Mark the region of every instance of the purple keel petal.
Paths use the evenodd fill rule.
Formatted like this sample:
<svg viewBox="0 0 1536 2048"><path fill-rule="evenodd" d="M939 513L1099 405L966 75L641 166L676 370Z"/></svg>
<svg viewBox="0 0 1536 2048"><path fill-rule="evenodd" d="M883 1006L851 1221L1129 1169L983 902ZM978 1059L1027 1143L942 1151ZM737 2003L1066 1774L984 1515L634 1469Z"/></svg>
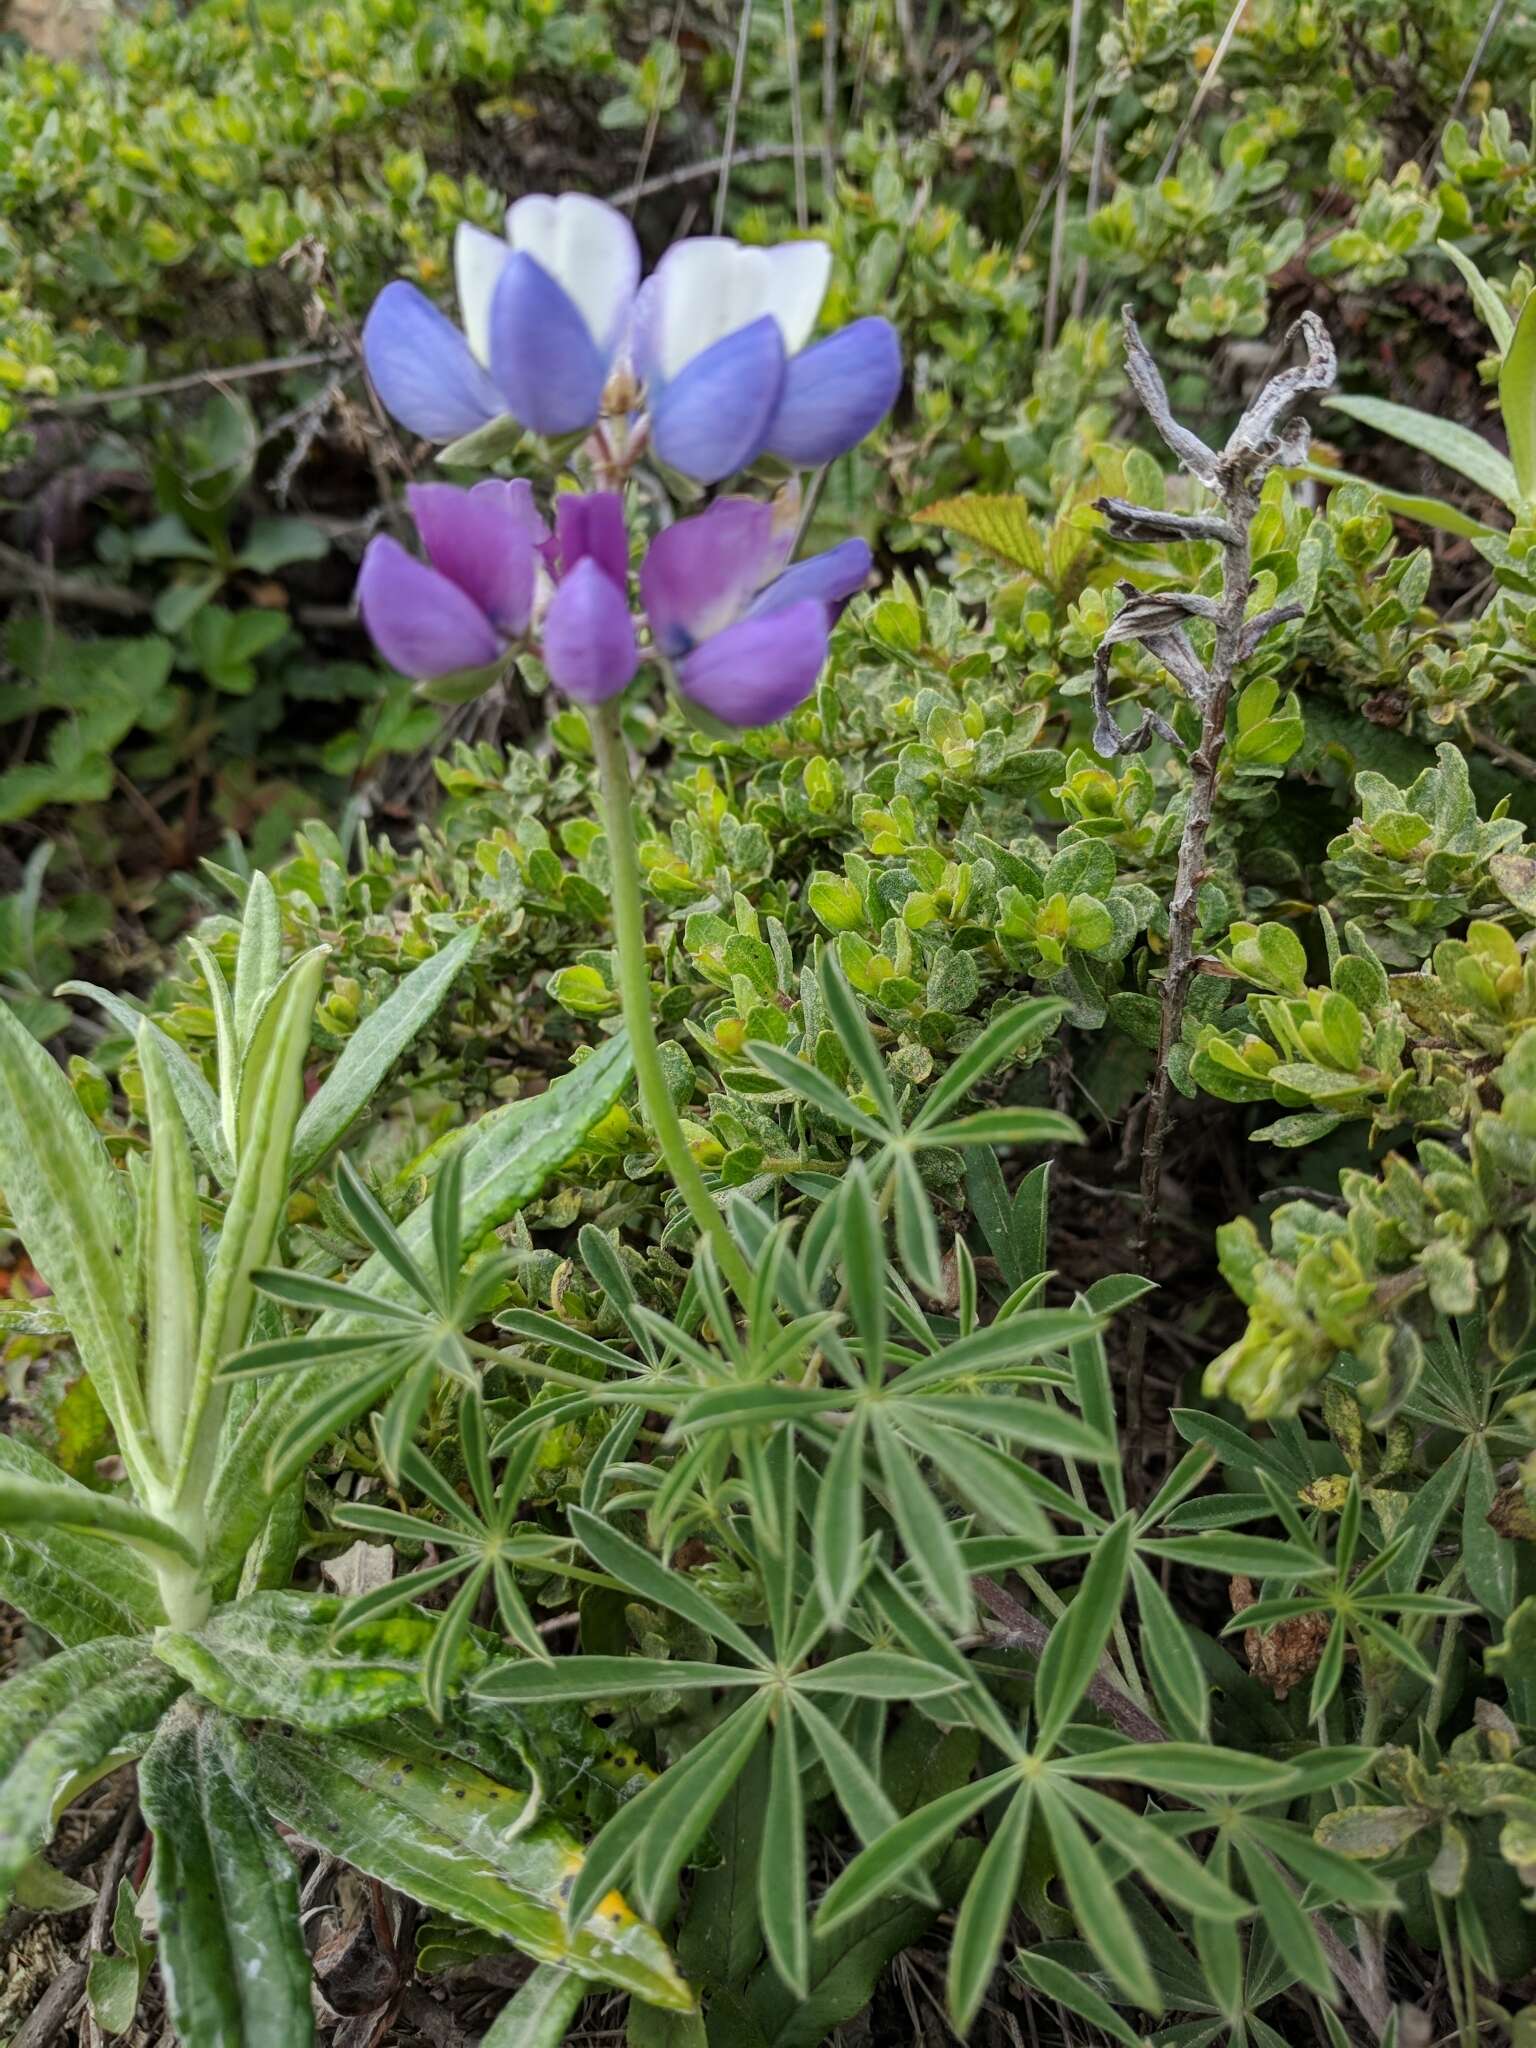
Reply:
<svg viewBox="0 0 1536 2048"><path fill-rule="evenodd" d="M681 520L656 534L640 570L640 592L659 648L674 661L740 617L768 571L773 551L774 514L771 505L740 498L719 500L703 514Z"/></svg>
<svg viewBox="0 0 1536 2048"><path fill-rule="evenodd" d="M388 412L410 431L434 442L448 442L474 431L506 412L506 403L492 379L476 361L463 334L415 286L399 279L386 286L375 301L363 328L363 352L376 392Z"/></svg>
<svg viewBox="0 0 1536 2048"><path fill-rule="evenodd" d="M784 347L776 320L766 315L704 350L653 397L650 434L659 459L682 474L703 483L715 483L741 469L760 452L784 382Z"/></svg>
<svg viewBox="0 0 1536 2048"><path fill-rule="evenodd" d="M874 317L858 320L794 358L787 368L781 400L764 442L769 452L794 465L808 467L825 463L856 446L886 415L899 392L902 379L900 347L894 328L885 319Z"/></svg>
<svg viewBox="0 0 1536 2048"><path fill-rule="evenodd" d="M621 497L616 492L568 493L561 494L556 501L556 537L561 575L568 575L581 561L591 559L627 601L629 555L628 538Z"/></svg>
<svg viewBox="0 0 1536 2048"><path fill-rule="evenodd" d="M606 363L575 303L534 258L519 250L510 258L497 284L490 315L491 371L514 417L534 431L553 436L579 431L596 423L607 373Z"/></svg>
<svg viewBox="0 0 1536 2048"><path fill-rule="evenodd" d="M746 616L757 617L776 613L807 599L816 599L828 607L834 618L845 602L867 582L872 566L871 550L864 540L853 538L789 568L754 599Z"/></svg>
<svg viewBox="0 0 1536 2048"><path fill-rule="evenodd" d="M590 555L579 562L557 587L544 621L543 657L551 678L562 691L585 704L597 704L619 693L634 676L639 662L633 623L625 597Z"/></svg>
<svg viewBox="0 0 1536 2048"><path fill-rule="evenodd" d="M442 484L414 485L407 489L408 502L432 566L459 587L503 634L520 638L531 616L535 584L535 535L511 485L493 480L469 490Z"/></svg>
<svg viewBox="0 0 1536 2048"><path fill-rule="evenodd" d="M382 535L371 541L365 553L356 592L365 625L378 650L393 667L416 680L430 680L491 664L500 658L503 643L486 616L464 591L437 570L416 560L391 538Z"/></svg>
<svg viewBox="0 0 1536 2048"><path fill-rule="evenodd" d="M677 671L682 692L722 722L739 727L767 725L785 716L810 694L826 658L828 629L826 607L820 602L806 601L771 615L744 620L713 637L684 658Z"/></svg>

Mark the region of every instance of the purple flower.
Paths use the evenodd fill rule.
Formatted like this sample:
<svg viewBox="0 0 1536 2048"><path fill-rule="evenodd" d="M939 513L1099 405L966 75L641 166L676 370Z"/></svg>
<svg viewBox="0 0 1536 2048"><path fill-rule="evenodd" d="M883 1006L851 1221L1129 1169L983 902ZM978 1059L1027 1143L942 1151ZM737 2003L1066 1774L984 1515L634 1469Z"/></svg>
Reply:
<svg viewBox="0 0 1536 2048"><path fill-rule="evenodd" d="M638 248L629 222L612 207L582 194L528 195L508 209L505 240L466 223L457 231L455 262L462 332L414 286L398 280L383 290L364 324L364 354L381 401L406 427L432 441L449 442L507 414L535 432L559 437L595 426L605 403L628 407L644 388L649 437L662 463L703 483L719 482L766 452L793 466L819 465L855 446L889 410L901 385L901 362L895 331L881 318L864 318L812 344L832 262L827 245L810 239L759 249L713 235L674 244L642 289ZM621 368L632 372L628 390L611 382Z"/></svg>
<svg viewBox="0 0 1536 2048"><path fill-rule="evenodd" d="M818 465L858 444L888 412L900 388L902 369L895 330L879 317L859 321L808 348L830 276L831 251L819 241L798 241L767 248L746 247L726 237L698 237L669 248L638 297L634 334L634 366L648 390L651 440L661 461L700 482L720 482L766 451L793 465Z"/></svg>
<svg viewBox="0 0 1536 2048"><path fill-rule="evenodd" d="M469 490L447 485L412 485L406 495L429 559L423 564L387 535L374 538L365 551L356 596L368 631L383 657L401 672L423 682L489 666L501 660L509 644L526 635L533 609L538 551L548 532L535 509L530 485L521 481L486 481Z"/></svg>
<svg viewBox="0 0 1536 2048"><path fill-rule="evenodd" d="M509 412L526 427L551 436L580 431L595 424L606 384L628 330L640 267L638 245L626 217L599 200L573 193L559 196L529 195L508 208L505 240L463 223L454 243L462 333L415 287L398 279L382 291L366 321L362 338L369 371L384 406L409 429L434 442L456 439Z"/></svg>
<svg viewBox="0 0 1536 2048"><path fill-rule="evenodd" d="M565 493L557 500L553 566L558 580L543 623L543 659L553 683L584 704L598 704L622 691L634 676L640 659L628 599L628 543L621 498L613 491L588 494Z"/></svg>
<svg viewBox="0 0 1536 2048"><path fill-rule="evenodd" d="M677 522L653 540L640 573L641 592L658 651L673 664L681 693L720 720L734 726L765 725L784 717L810 694L826 658L829 628L843 604L867 580L872 562L868 545L856 539L785 569L791 536L778 525L772 505L727 497L701 515Z"/></svg>

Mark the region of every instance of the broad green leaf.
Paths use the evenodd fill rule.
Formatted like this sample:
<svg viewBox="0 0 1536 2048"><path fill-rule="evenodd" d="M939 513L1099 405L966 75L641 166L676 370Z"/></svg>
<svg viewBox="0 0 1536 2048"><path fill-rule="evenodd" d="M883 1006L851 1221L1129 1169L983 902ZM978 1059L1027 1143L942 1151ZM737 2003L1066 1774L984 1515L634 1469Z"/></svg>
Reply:
<svg viewBox="0 0 1536 2048"><path fill-rule="evenodd" d="M403 977L394 990L353 1032L328 1075L303 1110L293 1143L293 1172L297 1177L308 1173L369 1104L395 1063L432 1020L473 952L479 937L479 926L471 926Z"/></svg>
<svg viewBox="0 0 1536 2048"><path fill-rule="evenodd" d="M1200 1742L1209 1738L1210 1686L1187 1628L1157 1577L1137 1555L1133 1560L1133 1575L1141 1624L1141 1644L1144 1661L1165 1720L1175 1734Z"/></svg>
<svg viewBox="0 0 1536 2048"><path fill-rule="evenodd" d="M1380 398L1350 395L1325 398L1323 405L1410 445L1460 473L1512 511L1519 510L1520 488L1513 464L1477 433L1455 422Z"/></svg>
<svg viewBox="0 0 1536 2048"><path fill-rule="evenodd" d="M1043 1754L1053 1748L1072 1717L1097 1667L1118 1615L1123 1596L1134 1531L1133 1518L1124 1515L1095 1550L1064 1617L1057 1621L1039 1661L1036 1680L1037 1747Z"/></svg>
<svg viewBox="0 0 1536 2048"><path fill-rule="evenodd" d="M960 1689L962 1682L950 1670L890 1651L872 1649L851 1652L798 1675L792 1682L796 1692L843 1694L870 1699L893 1700L930 1698Z"/></svg>
<svg viewBox="0 0 1536 2048"><path fill-rule="evenodd" d="M86 1997L94 2021L107 2034L124 2034L132 2027L145 1978L155 1959L155 1947L144 1940L137 1920L135 1891L128 1877L120 1878L111 1926L116 1954L99 1950L91 1954L87 1970Z"/></svg>
<svg viewBox="0 0 1536 2048"><path fill-rule="evenodd" d="M1093 1831L1125 1857L1138 1875L1188 1911L1213 1918L1237 1919L1249 1911L1245 1901L1194 1857L1191 1852L1141 1814L1083 1784L1064 1778L1055 1781L1062 1798Z"/></svg>
<svg viewBox="0 0 1536 2048"><path fill-rule="evenodd" d="M1336 1995L1333 1975L1310 1916L1302 1908L1292 1890L1266 1855L1239 1835L1237 1848L1242 1867L1268 1936L1288 1967L1319 1997L1330 2002Z"/></svg>
<svg viewBox="0 0 1536 2048"><path fill-rule="evenodd" d="M965 1431L927 1424L916 1438L929 1460L959 1497L1001 1532L1039 1544L1044 1555L1054 1548L1055 1537L1033 1490L1028 1468Z"/></svg>
<svg viewBox="0 0 1536 2048"><path fill-rule="evenodd" d="M248 1720L270 1717L316 1732L357 1726L423 1704L422 1668L442 1621L410 1609L339 1630L344 1603L336 1597L267 1590L220 1609L196 1632L168 1631L156 1638L156 1654L209 1701ZM474 1661L466 1647L460 1662Z"/></svg>
<svg viewBox="0 0 1536 2048"><path fill-rule="evenodd" d="M721 1722L688 1756L632 1801L609 1826L591 1852L595 1867L600 1847L611 1835L633 1842L634 1888L642 1905L655 1916L670 1900L679 1872L712 1820L724 1797L755 1750L774 1701L765 1689ZM580 1914L586 1904L597 1905L598 1881L592 1870L584 1871L573 1890L570 1911Z"/></svg>
<svg viewBox="0 0 1536 2048"><path fill-rule="evenodd" d="M112 1538L54 1524L0 1531L0 1597L68 1648L106 1636L125 1636L159 1627L165 1619L154 1574L138 1553ZM89 1492L15 1437L0 1435L0 1474L10 1473L79 1494Z"/></svg>
<svg viewBox="0 0 1536 2048"><path fill-rule="evenodd" d="M221 1187L228 1187L234 1178L234 1164L222 1130L218 1098L194 1060L163 1028L125 997L84 980L63 983L56 993L83 996L105 1010L136 1042L146 1027L152 1033L193 1143Z"/></svg>
<svg viewBox="0 0 1536 2048"><path fill-rule="evenodd" d="M955 2026L962 2035L970 2029L998 1962L1007 1924L1015 1906L1024 1861L1032 1803L1031 1789L1023 1784L1007 1806L985 1850L964 1899L951 1940L948 1970L948 2006Z"/></svg>
<svg viewBox="0 0 1536 2048"><path fill-rule="evenodd" d="M156 1471L139 1377L136 1221L126 1179L112 1166L104 1145L57 1064L6 1005L0 1003L0 1188L23 1245L50 1287L117 1432L120 1448L136 1480L153 1479Z"/></svg>
<svg viewBox="0 0 1536 2048"><path fill-rule="evenodd" d="M1361 483L1372 492L1390 513L1442 531L1472 539L1498 537L1500 530L1476 519L1459 508L1439 498L1395 490L1372 479L1316 462L1307 462L1287 471L1286 475L1336 486Z"/></svg>
<svg viewBox="0 0 1536 2048"><path fill-rule="evenodd" d="M265 1388L223 1455L212 1484L209 1515L213 1582L217 1584L237 1570L271 1495L300 1471L315 1449L381 1396L402 1368L381 1368L366 1359L351 1367L325 1365L287 1375ZM530 1200L612 1106L628 1080L633 1062L626 1037L614 1038L538 1096L512 1104L481 1121L466 1142L461 1208L461 1250L469 1250ZM376 1253L354 1277L361 1292L402 1302L404 1286ZM407 1220L400 1233L410 1252L423 1254L431 1240L430 1202L422 1203ZM319 1318L314 1333L327 1338L346 1333L347 1313L338 1309Z"/></svg>
<svg viewBox="0 0 1536 2048"><path fill-rule="evenodd" d="M982 1110L954 1121L922 1126L920 1135L923 1146L1063 1145L1084 1142L1082 1129L1073 1119L1053 1111L1022 1107Z"/></svg>
<svg viewBox="0 0 1536 2048"><path fill-rule="evenodd" d="M258 1794L272 1813L331 1854L426 1905L504 1938L537 1962L560 1965L587 1980L608 1984L670 2010L689 2011L694 2003L660 1936L612 1892L573 1932L566 1927L565 1901L584 1861L578 1841L560 1823L540 1819L527 1826L528 1794L507 1788L466 1764L442 1756L395 1720L364 1731L313 1737L263 1727L253 1744Z"/></svg>
<svg viewBox="0 0 1536 2048"><path fill-rule="evenodd" d="M300 1932L297 1869L262 1805L248 1737L228 1716L185 1698L167 1714L139 1766L140 1801L155 1838L155 1879L159 1913L159 1961L172 2023L184 2048L307 2048L314 2036L309 1960Z"/></svg>
<svg viewBox="0 0 1536 2048"><path fill-rule="evenodd" d="M583 1978L555 1964L539 1964L503 2008L482 2037L478 2048L561 2048L577 2010L588 1994L589 1986Z"/></svg>
<svg viewBox="0 0 1536 2048"><path fill-rule="evenodd" d="M155 1726L183 1688L183 1681L146 1654L143 1638L104 1638L51 1658L6 1683L0 1695L4 1710L0 1718L0 1901L7 1897L23 1868L51 1837L57 1803L77 1779L141 1754Z"/></svg>
<svg viewBox="0 0 1536 2048"><path fill-rule="evenodd" d="M1500 405L1520 500L1527 504L1536 499L1536 302L1528 295L1505 351L1499 375Z"/></svg>
<svg viewBox="0 0 1536 2048"><path fill-rule="evenodd" d="M778 1715L773 1737L768 1796L759 1866L759 1914L769 1952L785 1983L803 1996L807 1989L808 1951L805 1822L796 1716L787 1699Z"/></svg>
<svg viewBox="0 0 1536 2048"><path fill-rule="evenodd" d="M1120 1743L1073 1757L1062 1768L1075 1779L1106 1779L1140 1784L1181 1795L1263 1792L1289 1793L1294 1773L1287 1762L1233 1750L1173 1741L1162 1743Z"/></svg>

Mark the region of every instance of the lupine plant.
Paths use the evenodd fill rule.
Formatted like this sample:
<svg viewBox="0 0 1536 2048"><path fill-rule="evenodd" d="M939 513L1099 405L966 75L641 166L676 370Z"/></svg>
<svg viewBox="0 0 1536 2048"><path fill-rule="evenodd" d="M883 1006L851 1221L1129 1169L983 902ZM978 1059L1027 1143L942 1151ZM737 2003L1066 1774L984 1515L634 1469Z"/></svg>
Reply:
<svg viewBox="0 0 1536 2048"><path fill-rule="evenodd" d="M813 2048L877 2002L869 2029L906 2026L893 1959L957 2032L1205 2043L1413 2039L1389 1930L1444 1953L1460 2044L1525 2024L1497 2000L1529 1968L1531 1355L1530 855L1509 805L1479 803L1461 755L1356 777L1358 801L1310 869L1275 842L1278 779L1316 738L1309 682L1341 642L1401 662L1426 578L1358 483L1312 512L1291 489L1307 448L1292 411L1333 374L1326 331L1305 318L1306 363L1262 382L1219 449L1180 424L1133 321L1132 385L1186 478L1108 440L1089 403L1110 343L1076 337L1009 435L1052 442L1050 509L997 495L950 498L923 523L1003 557L1002 588L971 558L878 592L862 537L807 551L818 469L852 449L897 396L903 369L882 319L815 335L830 263L820 242L675 244L645 284L629 224L593 199L524 197L499 237L467 225L456 246L460 327L399 281L365 323L378 399L461 480L408 488L420 552L380 534L363 560L358 607L384 658L487 735L548 691L548 732L527 749L463 743L440 763L444 813L409 851L310 827L288 866L195 938L151 1013L94 989L122 1037L119 1091L7 1034L0 1186L53 1300L17 1310L23 1337L72 1335L124 1462L79 1484L6 1439L4 1592L65 1647L20 1679L0 1810L21 1898L58 1884L37 1860L58 1802L136 1754L172 2027L193 2048L310 2038L296 1895L341 1862L416 1903L416 1969L496 1965L495 2048L556 2048L593 1987L626 1993L632 2048ZM1221 1234L1247 1324L1217 1303L1207 1344L1118 1256L1082 1152L1101 1088L1142 1091L1148 1258L1171 1283L1163 1155L1181 1095L1282 1112L1256 1135L1282 1147L1413 1131L1417 1151ZM1160 1333L1191 1367L1156 1466L1116 1398ZM1131 1079L1069 1060L1093 1034L1151 1056ZM141 1981L145 1945L123 1912L116 2005ZM1182 318L1215 317L1224 281L1208 274ZM1143 717L1124 763L1113 689ZM1437 670L1414 703L1463 703Z"/></svg>

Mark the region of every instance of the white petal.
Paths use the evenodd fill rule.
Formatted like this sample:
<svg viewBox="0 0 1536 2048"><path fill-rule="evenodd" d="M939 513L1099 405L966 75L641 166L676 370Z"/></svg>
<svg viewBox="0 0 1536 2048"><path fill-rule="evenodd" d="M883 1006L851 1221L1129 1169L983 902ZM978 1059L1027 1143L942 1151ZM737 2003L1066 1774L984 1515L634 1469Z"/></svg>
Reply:
<svg viewBox="0 0 1536 2048"><path fill-rule="evenodd" d="M629 220L608 204L583 194L569 193L555 197L531 194L513 203L505 217L511 246L532 256L562 287L575 304L601 353L610 356L622 337L640 274L639 250Z"/></svg>
<svg viewBox="0 0 1536 2048"><path fill-rule="evenodd" d="M765 250L744 247L727 237L697 237L674 244L661 259L655 277L656 301L649 340L652 364L663 382L670 382L687 363L715 343L772 310L770 300L771 267Z"/></svg>
<svg viewBox="0 0 1536 2048"><path fill-rule="evenodd" d="M471 350L482 366L488 365L490 352L489 336L491 303L498 279L512 252L504 240L469 223L461 223L456 231L454 251L457 290L462 325Z"/></svg>
<svg viewBox="0 0 1536 2048"><path fill-rule="evenodd" d="M657 306L648 340L651 366L664 383L670 381L692 359L714 343L769 313L777 320L788 355L799 351L813 332L830 275L831 251L818 240L788 243L769 248L744 246L727 237L698 237L677 243L666 252L656 272Z"/></svg>
<svg viewBox="0 0 1536 2048"><path fill-rule="evenodd" d="M766 251L771 267L771 308L783 332L786 354L793 355L805 345L813 333L830 278L832 253L828 244L813 239L780 244Z"/></svg>

